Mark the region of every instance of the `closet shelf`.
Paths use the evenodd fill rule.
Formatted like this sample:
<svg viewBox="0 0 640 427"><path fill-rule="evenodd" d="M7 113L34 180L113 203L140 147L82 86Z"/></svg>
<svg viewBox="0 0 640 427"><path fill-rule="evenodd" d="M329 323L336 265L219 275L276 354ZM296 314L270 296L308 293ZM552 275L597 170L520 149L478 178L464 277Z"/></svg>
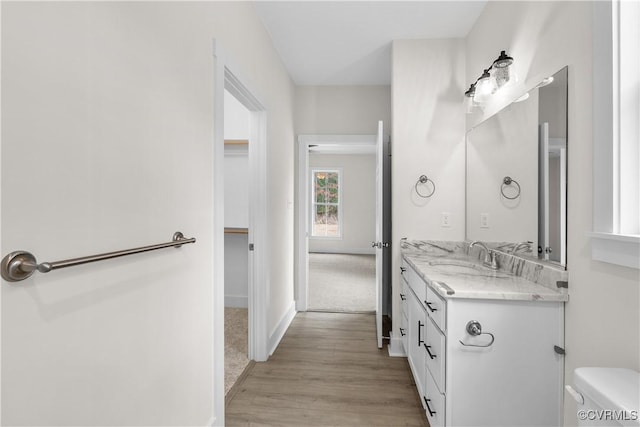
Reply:
<svg viewBox="0 0 640 427"><path fill-rule="evenodd" d="M248 228L227 227L226 228L225 226L224 233L227 234L248 234Z"/></svg>
<svg viewBox="0 0 640 427"><path fill-rule="evenodd" d="M225 145L247 145L249 144L249 140L241 139L225 139L224 142Z"/></svg>

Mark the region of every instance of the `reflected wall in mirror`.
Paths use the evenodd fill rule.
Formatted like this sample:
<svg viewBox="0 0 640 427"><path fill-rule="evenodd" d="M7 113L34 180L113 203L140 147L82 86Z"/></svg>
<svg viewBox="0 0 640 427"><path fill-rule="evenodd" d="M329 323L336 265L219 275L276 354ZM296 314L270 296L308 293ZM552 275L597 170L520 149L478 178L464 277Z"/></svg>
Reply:
<svg viewBox="0 0 640 427"><path fill-rule="evenodd" d="M466 239L486 242L501 250L552 262L566 267L567 147L567 68L565 67L517 100L467 132L466 156Z"/></svg>

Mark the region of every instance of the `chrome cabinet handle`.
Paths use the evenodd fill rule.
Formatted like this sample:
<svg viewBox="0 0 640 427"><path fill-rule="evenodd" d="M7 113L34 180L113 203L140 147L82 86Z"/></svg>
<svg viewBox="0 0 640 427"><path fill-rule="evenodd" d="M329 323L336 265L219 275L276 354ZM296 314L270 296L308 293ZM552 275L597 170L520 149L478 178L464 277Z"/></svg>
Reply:
<svg viewBox="0 0 640 427"><path fill-rule="evenodd" d="M429 356L432 360L437 357L436 355L431 353L430 350L431 346L426 345L426 343L423 344Z"/></svg>
<svg viewBox="0 0 640 427"><path fill-rule="evenodd" d="M488 335L492 338L489 343L485 345L470 344L466 344L461 340L458 341L464 346L477 347L490 347L494 343L495 339L494 334L486 332L482 332L482 328L480 322L473 320L468 322L465 328L468 334L473 336Z"/></svg>
<svg viewBox="0 0 640 427"><path fill-rule="evenodd" d="M423 398L427 407L427 410L430 416L434 416L436 413L436 411L432 411L429 405L429 403L431 400L432 399L427 399L424 395Z"/></svg>

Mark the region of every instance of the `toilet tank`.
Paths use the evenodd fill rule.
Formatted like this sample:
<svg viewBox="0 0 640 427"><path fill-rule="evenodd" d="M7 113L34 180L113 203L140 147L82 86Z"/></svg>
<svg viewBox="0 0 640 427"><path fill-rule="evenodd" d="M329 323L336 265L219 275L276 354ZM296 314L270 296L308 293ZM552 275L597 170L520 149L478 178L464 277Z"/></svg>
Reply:
<svg viewBox="0 0 640 427"><path fill-rule="evenodd" d="M575 387L567 386L567 390L578 401L577 414L578 426L605 426L610 427L625 426L636 427L640 426L640 373L633 370L620 368L607 368L586 367L574 369L574 383Z"/></svg>

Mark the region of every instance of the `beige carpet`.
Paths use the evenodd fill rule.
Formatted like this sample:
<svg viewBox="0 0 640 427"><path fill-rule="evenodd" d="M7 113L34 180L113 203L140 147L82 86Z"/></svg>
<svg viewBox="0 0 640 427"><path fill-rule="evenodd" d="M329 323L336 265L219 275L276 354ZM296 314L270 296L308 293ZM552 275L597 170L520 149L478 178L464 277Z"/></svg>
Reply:
<svg viewBox="0 0 640 427"><path fill-rule="evenodd" d="M309 267L308 306L309 310L345 312L368 312L375 311L375 255L329 254L309 253Z"/></svg>
<svg viewBox="0 0 640 427"><path fill-rule="evenodd" d="M225 393L226 395L250 361L247 356L248 352L248 310L245 308L233 308L225 307Z"/></svg>

